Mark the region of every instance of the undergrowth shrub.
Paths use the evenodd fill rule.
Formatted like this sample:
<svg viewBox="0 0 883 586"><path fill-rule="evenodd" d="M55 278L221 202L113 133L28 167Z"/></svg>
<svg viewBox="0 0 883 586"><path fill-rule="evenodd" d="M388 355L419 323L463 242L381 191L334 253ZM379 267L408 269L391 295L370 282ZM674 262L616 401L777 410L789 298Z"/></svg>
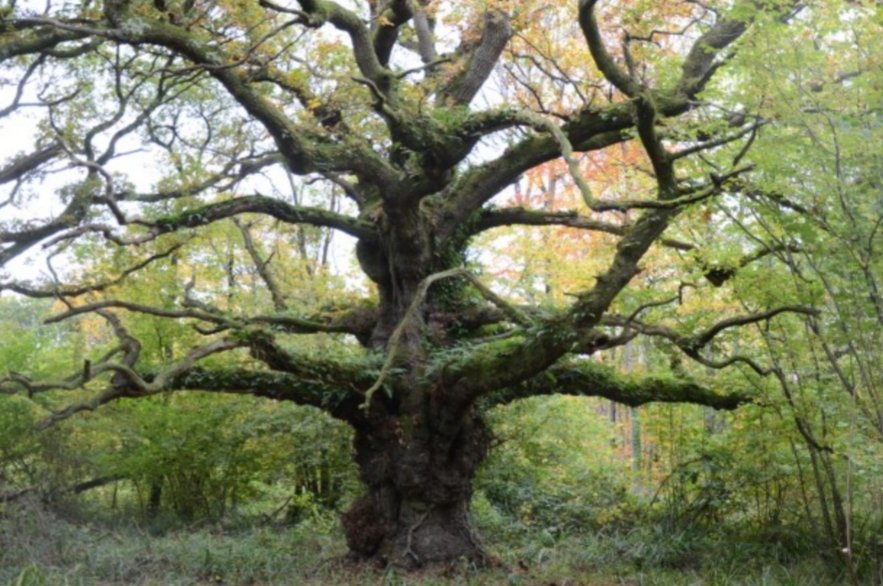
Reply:
<svg viewBox="0 0 883 586"><path fill-rule="evenodd" d="M573 397L539 397L521 401L497 409L491 414L490 421L497 443L477 476L478 498L475 505L487 522L493 522L494 515L501 515L496 525L513 524L529 527L542 527L550 533L565 533L577 530L596 529L623 516L634 502L629 492L630 472L627 461L616 456L614 431L597 411L594 403Z"/></svg>

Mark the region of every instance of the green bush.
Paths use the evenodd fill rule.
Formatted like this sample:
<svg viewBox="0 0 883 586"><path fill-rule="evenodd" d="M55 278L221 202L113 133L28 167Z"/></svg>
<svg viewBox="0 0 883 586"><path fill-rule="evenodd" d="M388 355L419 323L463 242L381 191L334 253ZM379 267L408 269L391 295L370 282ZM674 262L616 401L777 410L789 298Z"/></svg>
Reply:
<svg viewBox="0 0 883 586"><path fill-rule="evenodd" d="M596 528L619 517L624 509L630 507L631 498L628 492L631 476L627 460L616 455L614 429L604 417L597 413L597 402L575 397L541 397L518 402L495 410L491 416L491 425L497 439L496 445L478 476L477 485L484 500L501 514L528 527L543 527L554 534Z"/></svg>
<svg viewBox="0 0 883 586"><path fill-rule="evenodd" d="M118 506L132 505L151 520L169 522L220 519L231 514L265 515L285 505L290 512L299 507L337 508L352 495L358 485L349 454L350 437L347 429L314 410L250 398L211 396L195 393L116 403L81 422L85 434L91 438L90 446L96 468L103 475L117 476L128 481L128 491L116 492ZM292 514L290 520L301 518Z"/></svg>

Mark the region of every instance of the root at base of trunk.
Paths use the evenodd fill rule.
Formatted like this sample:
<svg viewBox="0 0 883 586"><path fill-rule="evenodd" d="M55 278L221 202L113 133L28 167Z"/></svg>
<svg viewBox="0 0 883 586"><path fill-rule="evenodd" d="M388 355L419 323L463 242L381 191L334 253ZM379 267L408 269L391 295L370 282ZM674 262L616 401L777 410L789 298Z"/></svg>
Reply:
<svg viewBox="0 0 883 586"><path fill-rule="evenodd" d="M359 559L375 561L384 566L391 564L411 569L450 562L463 559L482 565L490 563L491 559L482 547L471 526L465 503L430 507L418 512L418 508L405 504L399 504L398 514L394 516L384 506L384 500L376 495L366 495L352 506L342 517L350 551Z"/></svg>

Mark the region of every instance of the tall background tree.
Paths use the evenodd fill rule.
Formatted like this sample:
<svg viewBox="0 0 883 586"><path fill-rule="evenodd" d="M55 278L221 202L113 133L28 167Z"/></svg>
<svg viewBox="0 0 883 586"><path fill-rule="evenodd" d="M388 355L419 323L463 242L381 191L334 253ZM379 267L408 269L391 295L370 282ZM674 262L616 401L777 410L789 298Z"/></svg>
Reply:
<svg viewBox="0 0 883 586"><path fill-rule="evenodd" d="M51 323L77 319L91 333L72 372L9 373L1 382L4 392L71 397L40 424L44 427L113 401L185 390L252 395L317 407L350 425L365 494L342 516L348 544L357 555L409 565L482 555L467 514L473 478L491 443L483 414L494 405L546 394L595 395L633 406L653 401L692 402L729 410L749 400L751 385L723 390L695 383L680 355L709 369L743 368L761 378L774 372L786 387L790 380L773 358L740 347L735 330L747 324L767 329L791 313L816 320L818 299L721 295L741 271L793 269L804 243L782 238L745 238L765 224L739 220L754 201L768 202L789 187L756 181L751 146L784 114L756 97L757 67L786 95L793 70L761 58L786 53L789 35L826 47L849 32L862 39L876 24L862 20L875 9L848 2L814 6L785 2L541 3L523 2L149 2L113 0L100 5L8 4L0 21L0 52L9 103L1 112L11 128L27 126L33 146L7 161L0 174L7 191L0 263L10 271L1 287L16 294L56 300ZM574 239L572 260L581 274L554 295L537 293L552 280L527 281L504 296L485 275L496 266L479 236L496 228L566 226L595 236ZM595 359L640 336L663 340L670 356L665 373L625 376ZM865 44L852 70L814 69L810 87L857 82L880 61ZM328 268L344 245L332 245L331 230L351 237L363 280L348 283ZM551 176L569 191L573 210L553 206L549 181L544 183L545 204L522 195ZM47 261L43 279L16 278L24 262L39 255ZM697 302L721 296L717 307Z"/></svg>

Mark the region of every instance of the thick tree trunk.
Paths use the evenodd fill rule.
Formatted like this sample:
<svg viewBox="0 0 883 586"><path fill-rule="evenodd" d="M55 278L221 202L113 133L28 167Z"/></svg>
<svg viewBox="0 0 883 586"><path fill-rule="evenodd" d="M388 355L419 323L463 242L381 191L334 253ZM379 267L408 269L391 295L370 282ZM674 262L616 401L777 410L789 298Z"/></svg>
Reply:
<svg viewBox="0 0 883 586"><path fill-rule="evenodd" d="M467 415L456 429L446 434L438 431L422 417L407 416L378 418L368 427L357 429L355 441L356 457L367 491L342 517L348 545L352 553L362 559L372 560L384 565L389 563L410 567L449 561L464 557L485 562L485 555L470 525L469 507L475 470L486 454L490 437L488 429L478 416Z"/></svg>
<svg viewBox="0 0 883 586"><path fill-rule="evenodd" d="M425 339L433 334L423 321L432 313L434 291L428 293L423 301L423 313L407 325L395 347L390 347L390 338L419 294L421 281L434 272L451 268L450 259L434 253L432 240L427 237L437 219L424 216L425 210L411 203L385 206L376 220L386 227L383 242L360 242L356 252L363 270L377 284L379 299L378 319L368 345L397 355L397 364L409 372L400 377L390 401L375 397L370 414L351 422L355 429L355 458L367 490L342 517L347 542L353 556L385 565L394 564L410 568L465 558L485 562L485 555L471 527L469 511L474 473L485 456L490 442L490 431L476 414L452 409L441 397L441 389L425 389L419 376L426 359Z"/></svg>

